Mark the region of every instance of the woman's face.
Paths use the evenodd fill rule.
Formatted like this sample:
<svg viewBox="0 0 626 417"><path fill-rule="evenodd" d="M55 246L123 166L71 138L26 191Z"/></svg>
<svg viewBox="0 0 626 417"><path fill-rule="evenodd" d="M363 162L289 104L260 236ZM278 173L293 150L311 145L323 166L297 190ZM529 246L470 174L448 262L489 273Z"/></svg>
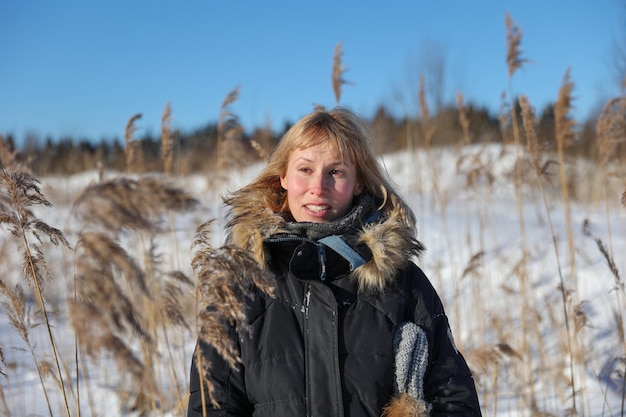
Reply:
<svg viewBox="0 0 626 417"><path fill-rule="evenodd" d="M294 219L299 222L312 222L323 223L338 219L348 213L351 208L353 197L361 193L363 187L357 177L356 167L352 161L347 160L342 162L340 154L336 148L325 143L306 148L294 150L290 156L286 172L280 178L282 187L287 191L287 198L290 211Z"/></svg>

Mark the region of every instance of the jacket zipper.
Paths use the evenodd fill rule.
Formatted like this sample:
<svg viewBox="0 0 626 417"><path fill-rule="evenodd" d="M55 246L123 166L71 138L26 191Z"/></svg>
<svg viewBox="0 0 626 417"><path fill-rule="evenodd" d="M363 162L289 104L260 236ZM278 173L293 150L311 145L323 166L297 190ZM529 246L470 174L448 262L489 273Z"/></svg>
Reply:
<svg viewBox="0 0 626 417"><path fill-rule="evenodd" d="M304 312L304 325L305 347L305 396L306 396L305 401L306 417L311 417L311 410L310 397L311 391L310 370L311 365L309 356L306 352L308 352L310 343L309 339L310 335L309 320L309 308L311 293L311 284L307 283L303 300Z"/></svg>

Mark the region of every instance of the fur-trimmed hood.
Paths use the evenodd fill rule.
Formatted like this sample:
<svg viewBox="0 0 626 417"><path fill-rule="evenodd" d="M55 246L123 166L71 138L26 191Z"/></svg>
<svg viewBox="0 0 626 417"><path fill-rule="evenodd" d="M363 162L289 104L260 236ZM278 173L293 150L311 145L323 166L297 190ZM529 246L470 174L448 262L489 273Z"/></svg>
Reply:
<svg viewBox="0 0 626 417"><path fill-rule="evenodd" d="M298 223L289 221L284 213L277 213L271 210L260 192L249 191L238 193L225 201L229 208L226 243L243 249L250 253L262 267L267 267L269 259L264 243L269 239L278 235L297 235L316 241L320 238L333 234L341 235L352 247L365 246L371 255L364 264L354 269L351 273L361 291L374 292L382 291L394 281L399 271L405 267L411 259L418 258L425 248L416 238L415 229L410 223L406 205L394 195L389 196L390 202L385 209L378 209L371 195L363 195L356 198L351 212L342 218L330 223Z"/></svg>

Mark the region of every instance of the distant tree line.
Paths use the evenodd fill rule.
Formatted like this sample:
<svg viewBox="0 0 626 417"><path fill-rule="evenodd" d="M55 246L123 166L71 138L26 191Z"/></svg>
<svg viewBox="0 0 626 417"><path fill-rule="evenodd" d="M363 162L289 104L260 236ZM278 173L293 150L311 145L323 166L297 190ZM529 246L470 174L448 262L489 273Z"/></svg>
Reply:
<svg viewBox="0 0 626 417"><path fill-rule="evenodd" d="M0 136L0 167L19 164L38 176L75 174L87 170L100 169L133 173L164 172L164 164L162 137L150 135L135 139L136 163L129 167L126 160L127 145L118 139L98 143L85 139L77 140L68 137L57 141L48 138L43 145L37 145L37 140L26 141L20 150L16 148L14 135ZM452 106L442 106L437 113L429 116L427 121L419 117L394 118L384 107L379 107L370 121L379 141L375 145L380 153L385 153L429 147L507 142L506 130L511 128L511 122L491 114L484 108L479 108L470 104L466 107ZM270 154L275 144L290 126L286 124L281 132L275 132L267 128L257 128L250 135L232 118L225 129L217 122L187 133L176 131L171 132L172 151L173 155L172 173L178 175L210 172L217 168L245 166ZM568 151L579 156L597 159L597 121L599 114L577 125L578 136ZM548 105L537 116L537 135L541 145L548 151L555 147L555 118L553 105ZM624 143L618 146L618 153L624 154ZM514 113L521 119L519 105Z"/></svg>

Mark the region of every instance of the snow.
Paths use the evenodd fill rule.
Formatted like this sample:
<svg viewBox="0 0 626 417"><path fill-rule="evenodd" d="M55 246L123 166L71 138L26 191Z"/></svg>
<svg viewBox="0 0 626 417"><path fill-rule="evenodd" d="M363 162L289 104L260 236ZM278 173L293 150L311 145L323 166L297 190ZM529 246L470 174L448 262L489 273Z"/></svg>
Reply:
<svg viewBox="0 0 626 417"><path fill-rule="evenodd" d="M545 184L546 204L531 170L527 170L521 200L516 193L512 174L518 153L515 149L494 145L389 154L380 158L395 185L417 213L419 237L428 250L419 262L444 302L456 342L474 371L484 415L505 416L527 416L542 412L564 416L575 402L579 415L596 416L623 415L625 351L624 337L617 329L616 318L623 316L624 288L620 288L599 247L599 241L611 255L620 274L626 267L626 224L626 208L620 205L625 179L610 178L598 183L596 168L578 160L569 167L577 174L576 191L582 198L572 200L566 209L558 188L558 175L553 178L554 185ZM81 416L137 416L124 403L124 375L105 354L96 363L79 361L80 376L77 382L73 329L67 316L68 289L75 273L72 251L47 245L44 252L54 278L44 286L52 316L53 331L64 369L64 380L68 387L71 415L78 415L76 401L80 398ZM229 174L226 182L200 175L172 179L202 203L193 212L176 214L175 230L158 238L158 251L163 254L164 270L179 270L191 277L192 243L196 226L213 218L214 246L223 241L223 210L220 196L247 183L263 166L259 163ZM4 307L0 316L0 347L5 355L4 377L0 376L0 416L50 415L31 353L10 323ZM194 331L174 330L168 334L169 350L159 351L158 378L166 395L154 415L170 416L183 415L190 361L195 341ZM82 224L73 216L72 202L85 187L98 181L97 171L69 176L40 178L43 194L54 204L54 208L34 207L36 214L47 224L62 230L73 247ZM0 227L0 257L2 263L0 279L11 286L19 282L31 298L33 294L21 274L21 260L8 231ZM37 359L54 363L46 328L42 325L31 330L31 340ZM44 378L54 416L66 415L61 391L51 377ZM574 264L569 261L567 212L570 216L574 250ZM564 316L564 300L569 313L572 338L568 341ZM572 368L576 395L574 403L570 384ZM608 203L600 197L605 185L610 199ZM565 301L561 289L561 279L568 292ZM106 172L105 180L122 174ZM577 355L570 368L571 351ZM139 251L128 237L130 248ZM193 289L184 293L193 299ZM33 313L36 304L29 298ZM579 311L576 322L572 311Z"/></svg>

